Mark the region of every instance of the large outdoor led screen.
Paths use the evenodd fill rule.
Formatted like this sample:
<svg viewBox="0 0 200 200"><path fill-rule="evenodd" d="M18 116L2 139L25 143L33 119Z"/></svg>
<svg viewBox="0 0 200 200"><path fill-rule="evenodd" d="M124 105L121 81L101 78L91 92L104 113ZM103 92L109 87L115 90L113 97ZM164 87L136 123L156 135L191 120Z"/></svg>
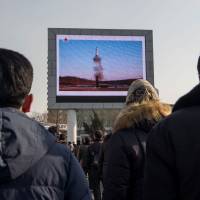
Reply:
<svg viewBox="0 0 200 200"><path fill-rule="evenodd" d="M56 93L57 97L72 97L78 102L81 96L81 100L83 100L92 101L98 97L107 103L111 97L117 101L117 97L125 97L129 86L135 79L146 79L145 45L145 36L124 36L92 35L56 35L56 46L57 50L56 52L57 64L56 68L57 72L57 89Z"/></svg>

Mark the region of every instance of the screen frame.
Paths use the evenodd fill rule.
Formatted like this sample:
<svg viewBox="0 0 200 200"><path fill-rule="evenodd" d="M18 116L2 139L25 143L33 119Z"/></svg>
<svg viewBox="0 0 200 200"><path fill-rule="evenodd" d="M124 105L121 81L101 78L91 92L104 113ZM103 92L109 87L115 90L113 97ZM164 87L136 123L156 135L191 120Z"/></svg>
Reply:
<svg viewBox="0 0 200 200"><path fill-rule="evenodd" d="M48 109L87 109L110 108L119 108L123 107L126 96L57 96L57 44L57 35L78 35L111 36L141 36L145 38L145 53L146 79L154 85L154 77L153 54L153 35L152 30L138 30L116 29L97 29L63 28L65 29L59 28L49 28L48 31Z"/></svg>

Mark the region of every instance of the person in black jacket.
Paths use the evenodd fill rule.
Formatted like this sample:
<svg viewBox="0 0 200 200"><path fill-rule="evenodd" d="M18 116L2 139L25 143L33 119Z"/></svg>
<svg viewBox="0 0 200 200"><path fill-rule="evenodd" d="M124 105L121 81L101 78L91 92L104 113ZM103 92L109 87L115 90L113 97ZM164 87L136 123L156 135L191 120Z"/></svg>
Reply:
<svg viewBox="0 0 200 200"><path fill-rule="evenodd" d="M195 200L200 199L200 192L199 188L200 182L200 131L200 84L195 87L187 94L182 97L175 103L172 115L171 115L157 125L150 134L147 145L147 163L145 171L145 185L144 200Z"/></svg>
<svg viewBox="0 0 200 200"><path fill-rule="evenodd" d="M147 135L154 125L161 119L170 113L171 109L168 105L160 103L156 90L153 87L148 81L142 80L138 80L133 82L129 88L128 95L126 99L126 107L120 112L115 121L113 130L113 134L111 138L108 143L107 148L108 159L106 174L104 184L103 200L142 200L143 175L145 160L145 144Z"/></svg>
<svg viewBox="0 0 200 200"><path fill-rule="evenodd" d="M87 182L86 182L84 174L77 161L69 150L64 145L56 143L56 137L49 133L44 127L34 120L26 116L23 112L29 112L32 101L32 95L29 94L31 88L33 77L33 69L30 62L21 54L10 50L0 49L0 199L3 200L89 200L91 199Z"/></svg>
<svg viewBox="0 0 200 200"><path fill-rule="evenodd" d="M90 140L89 136L87 137L85 137L83 141L83 144L81 145L80 146L78 157L80 164L82 168L85 173L86 177L88 174L88 162L87 164L88 160L88 148L90 144Z"/></svg>
<svg viewBox="0 0 200 200"><path fill-rule="evenodd" d="M108 157L107 159L107 153L106 149L107 149L108 142L112 135L111 131L110 133L109 133L104 136L100 151L99 156L99 174L102 181L102 184L104 179L105 179L107 166L108 160L107 161Z"/></svg>
<svg viewBox="0 0 200 200"><path fill-rule="evenodd" d="M103 132L100 130L96 130L94 134L94 143L91 144L88 148L88 172L90 189L93 191L94 196L94 200L101 200L100 180L99 167L99 156L102 142Z"/></svg>

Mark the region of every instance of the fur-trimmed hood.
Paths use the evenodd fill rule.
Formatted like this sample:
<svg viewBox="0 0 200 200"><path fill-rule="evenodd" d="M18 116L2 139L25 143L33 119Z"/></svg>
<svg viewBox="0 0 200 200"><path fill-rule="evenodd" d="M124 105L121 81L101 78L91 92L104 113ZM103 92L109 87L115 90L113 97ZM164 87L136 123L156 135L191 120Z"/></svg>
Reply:
<svg viewBox="0 0 200 200"><path fill-rule="evenodd" d="M165 117L171 113L171 108L168 104L162 103L158 101L151 101L149 102L145 102L138 104L131 104L127 106L123 109L121 111L117 117L115 121L113 129L113 133L114 133L122 129L129 128L133 127L142 129L148 131L160 120L164 117Z"/></svg>

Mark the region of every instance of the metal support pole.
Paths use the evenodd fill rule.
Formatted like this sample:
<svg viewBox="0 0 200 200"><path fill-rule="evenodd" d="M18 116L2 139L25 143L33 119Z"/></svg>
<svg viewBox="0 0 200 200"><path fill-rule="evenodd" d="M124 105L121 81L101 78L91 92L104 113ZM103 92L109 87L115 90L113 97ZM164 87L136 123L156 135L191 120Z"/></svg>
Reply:
<svg viewBox="0 0 200 200"><path fill-rule="evenodd" d="M67 141L70 142L74 142L76 145L77 141L77 124L76 111L74 110L68 110L67 113Z"/></svg>

